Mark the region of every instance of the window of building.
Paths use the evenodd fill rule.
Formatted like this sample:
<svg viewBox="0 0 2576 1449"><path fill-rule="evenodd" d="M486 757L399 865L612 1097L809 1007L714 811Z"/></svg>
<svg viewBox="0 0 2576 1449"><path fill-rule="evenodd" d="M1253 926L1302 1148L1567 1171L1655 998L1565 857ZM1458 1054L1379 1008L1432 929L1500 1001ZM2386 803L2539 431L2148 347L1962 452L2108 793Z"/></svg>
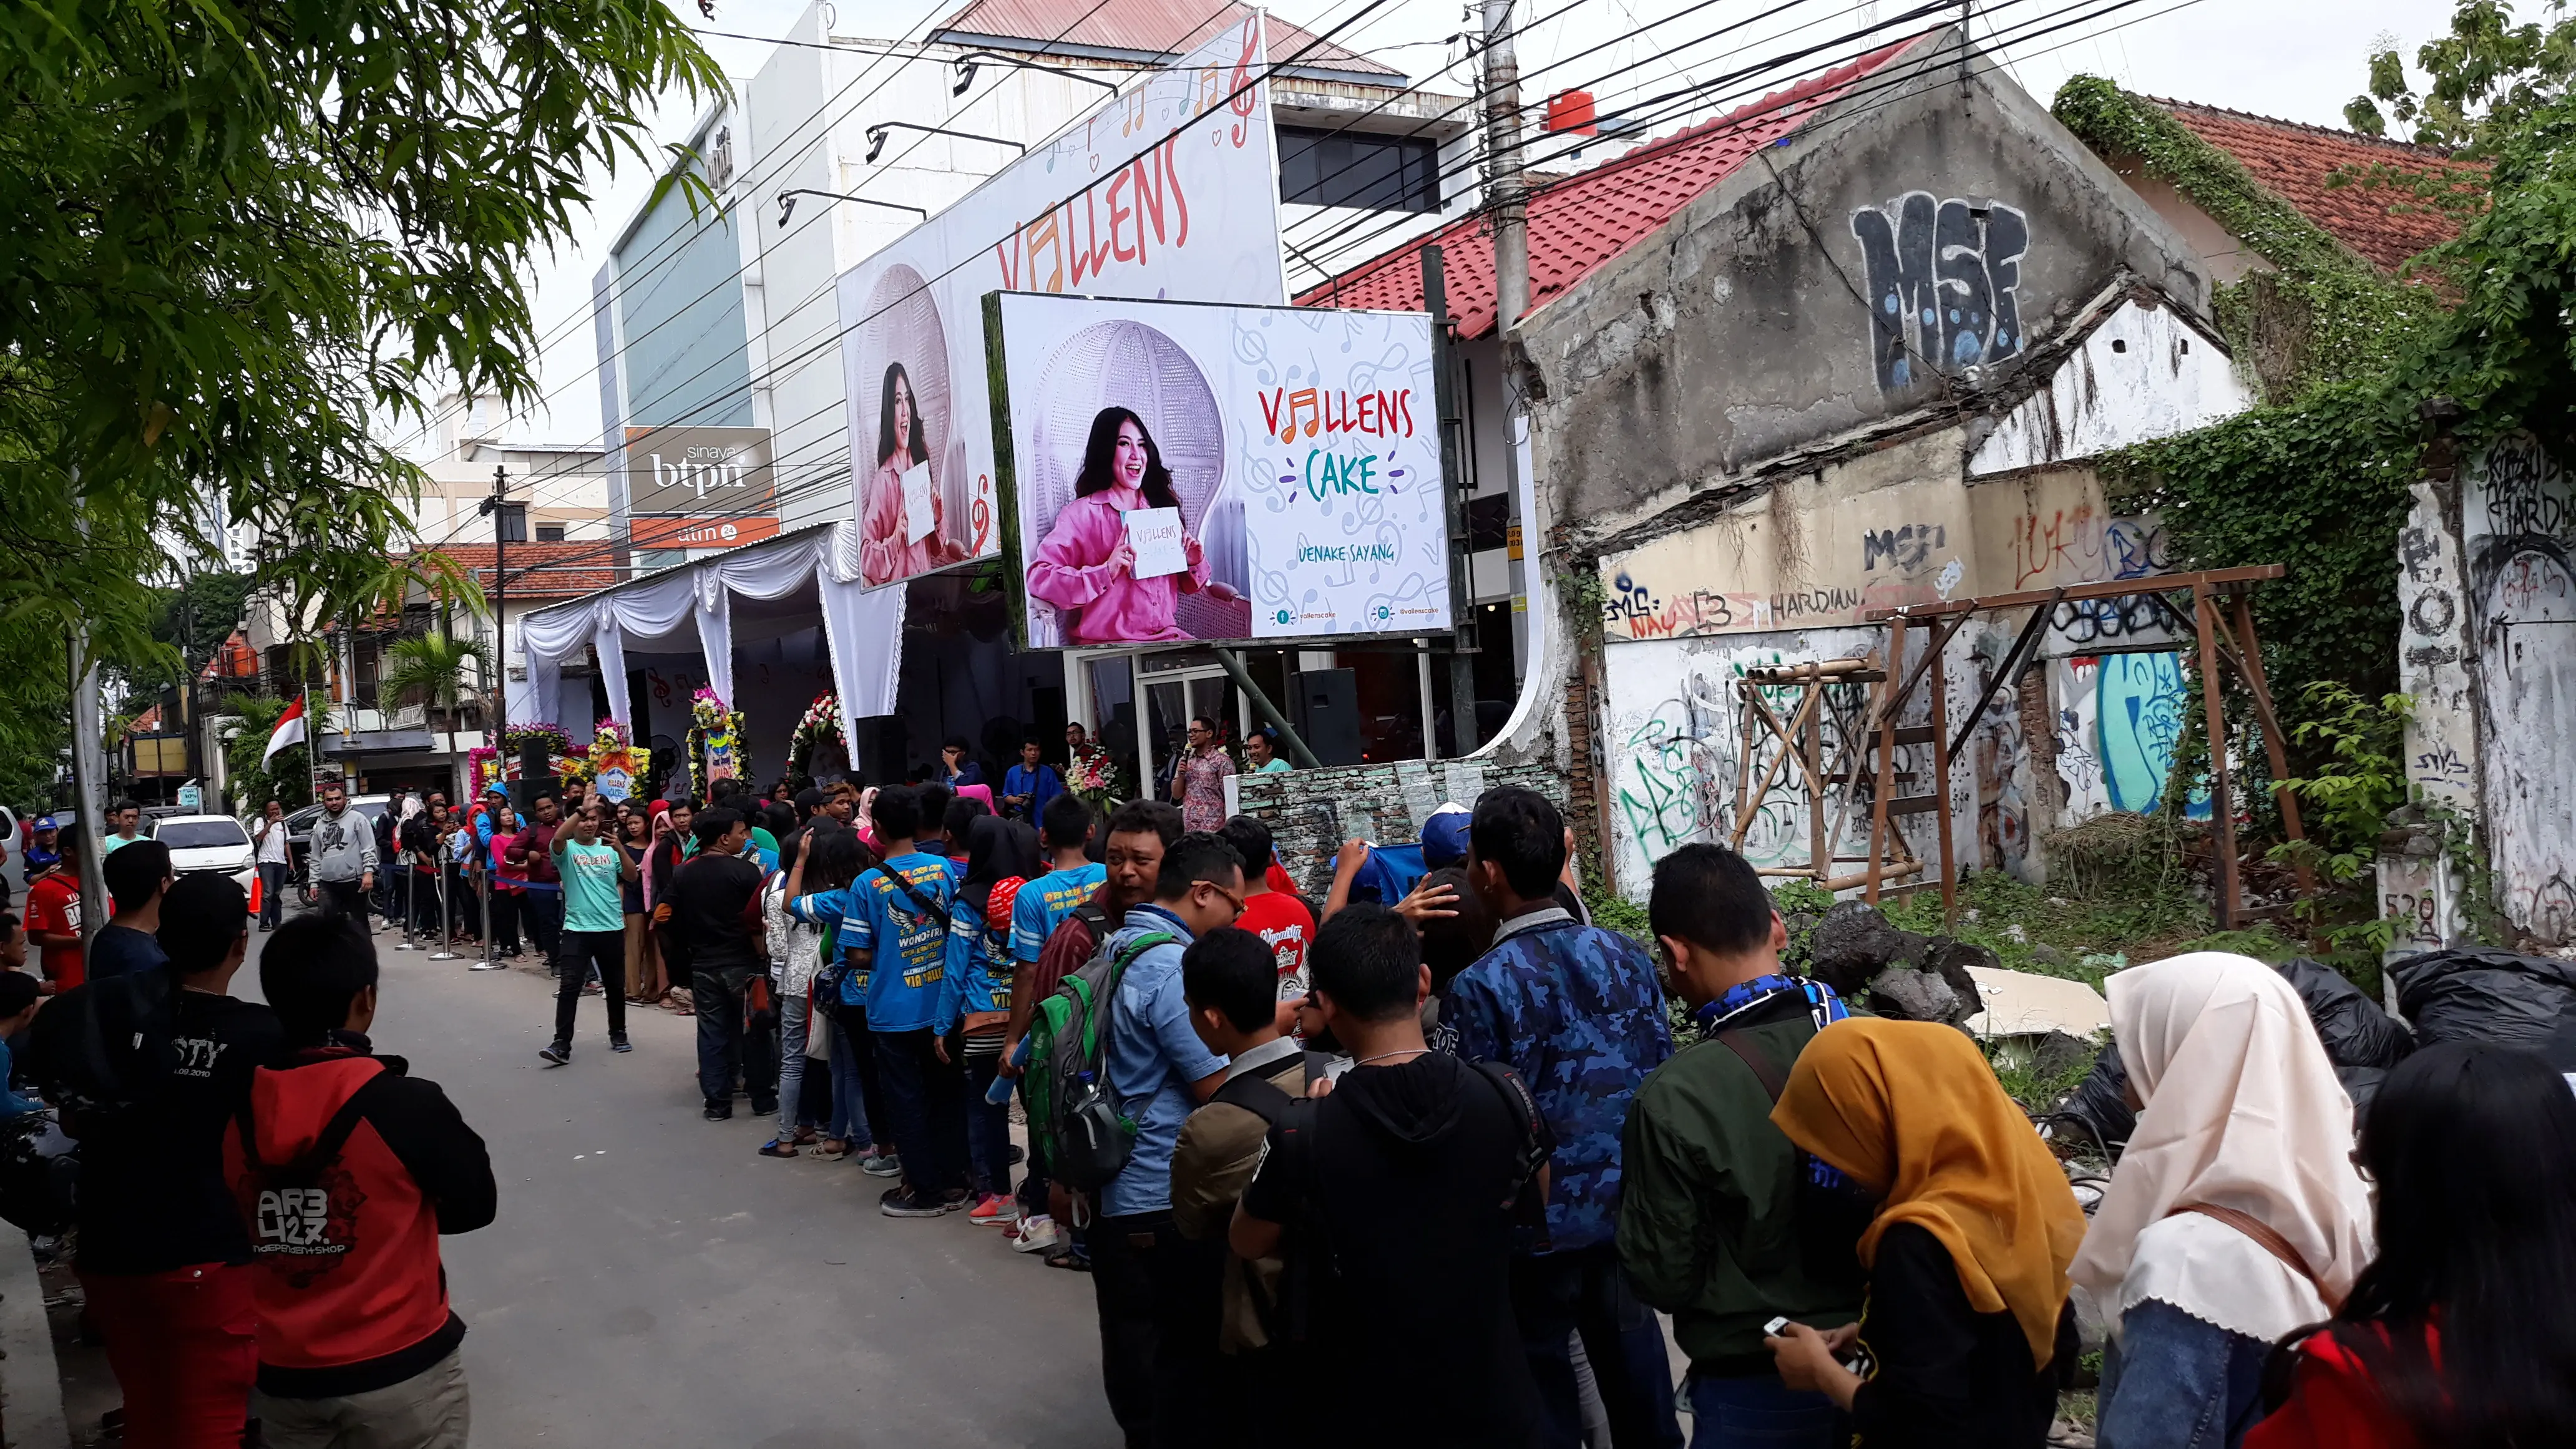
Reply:
<svg viewBox="0 0 2576 1449"><path fill-rule="evenodd" d="M1282 200L1291 203L1409 212L1435 212L1441 207L1436 143L1428 139L1360 132L1282 126L1278 128Z"/></svg>
<svg viewBox="0 0 2576 1449"><path fill-rule="evenodd" d="M540 523L535 526L536 541L544 543L558 543L566 541L567 525L560 523Z"/></svg>

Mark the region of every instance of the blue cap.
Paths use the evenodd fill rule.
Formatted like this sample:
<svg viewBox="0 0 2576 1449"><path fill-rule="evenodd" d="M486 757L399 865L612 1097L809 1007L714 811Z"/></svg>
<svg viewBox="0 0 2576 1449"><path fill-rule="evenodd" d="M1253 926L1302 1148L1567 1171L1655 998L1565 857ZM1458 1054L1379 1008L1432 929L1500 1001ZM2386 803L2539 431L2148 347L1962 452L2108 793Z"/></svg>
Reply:
<svg viewBox="0 0 2576 1449"><path fill-rule="evenodd" d="M1465 863L1468 854L1471 811L1453 802L1442 805L1424 824L1421 834L1421 844L1425 866L1434 870Z"/></svg>
<svg viewBox="0 0 2576 1449"><path fill-rule="evenodd" d="M31 832L59 829L58 823L52 815L38 816L28 824Z"/></svg>

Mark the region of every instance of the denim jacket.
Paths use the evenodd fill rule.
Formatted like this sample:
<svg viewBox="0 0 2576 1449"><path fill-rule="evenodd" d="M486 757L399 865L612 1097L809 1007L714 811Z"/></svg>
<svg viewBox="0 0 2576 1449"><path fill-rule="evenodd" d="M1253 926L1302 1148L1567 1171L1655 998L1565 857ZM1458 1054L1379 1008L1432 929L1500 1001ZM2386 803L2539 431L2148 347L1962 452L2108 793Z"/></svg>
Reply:
<svg viewBox="0 0 2576 1449"><path fill-rule="evenodd" d="M2148 1298L2133 1305L2122 1318L2122 1335L2106 1349L2098 1402L2097 1449L2237 1449L2248 1430L2263 1417L2260 1395L2263 1370L2271 1346L2258 1339L2217 1327L2165 1302Z"/></svg>

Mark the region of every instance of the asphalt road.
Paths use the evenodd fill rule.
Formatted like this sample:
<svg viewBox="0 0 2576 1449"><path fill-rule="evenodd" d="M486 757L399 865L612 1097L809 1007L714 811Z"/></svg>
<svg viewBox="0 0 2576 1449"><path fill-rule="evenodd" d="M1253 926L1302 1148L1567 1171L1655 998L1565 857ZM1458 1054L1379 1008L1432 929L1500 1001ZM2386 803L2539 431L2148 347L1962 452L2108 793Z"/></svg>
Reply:
<svg viewBox="0 0 2576 1449"><path fill-rule="evenodd" d="M638 1445L789 1449L876 1445L1107 1449L1120 1441L1101 1394L1090 1280L1009 1250L998 1229L971 1226L961 1213L927 1221L883 1218L875 1201L887 1183L849 1164L758 1157L772 1126L738 1101L732 1122L701 1121L691 1020L656 1009L631 1012L632 1054L607 1052L602 1001L585 998L571 1066L549 1070L534 1055L551 1035L553 983L530 969L480 973L388 947L396 937L380 929L381 1005L373 1037L379 1051L408 1057L413 1074L439 1082L490 1146L500 1190L499 1219L487 1229L443 1241L453 1304L470 1326L464 1344L478 1449ZM258 997L256 953L234 993Z"/></svg>

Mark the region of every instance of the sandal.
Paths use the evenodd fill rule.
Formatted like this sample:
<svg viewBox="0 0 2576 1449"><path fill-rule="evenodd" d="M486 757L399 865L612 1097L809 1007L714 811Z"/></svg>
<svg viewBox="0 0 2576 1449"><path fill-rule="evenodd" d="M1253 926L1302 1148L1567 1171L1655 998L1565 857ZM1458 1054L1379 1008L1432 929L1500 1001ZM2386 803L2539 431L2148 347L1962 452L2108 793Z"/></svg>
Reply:
<svg viewBox="0 0 2576 1449"><path fill-rule="evenodd" d="M846 1139L822 1138L804 1149L806 1156L827 1161L837 1161L849 1155L850 1147Z"/></svg>
<svg viewBox="0 0 2576 1449"><path fill-rule="evenodd" d="M774 1138L758 1149L759 1154L766 1157L792 1159L797 1158L800 1154L795 1145L782 1139Z"/></svg>
<svg viewBox="0 0 2576 1449"><path fill-rule="evenodd" d="M1043 1261L1049 1267L1087 1273L1091 1271L1091 1265L1087 1257L1068 1243L1047 1253Z"/></svg>

